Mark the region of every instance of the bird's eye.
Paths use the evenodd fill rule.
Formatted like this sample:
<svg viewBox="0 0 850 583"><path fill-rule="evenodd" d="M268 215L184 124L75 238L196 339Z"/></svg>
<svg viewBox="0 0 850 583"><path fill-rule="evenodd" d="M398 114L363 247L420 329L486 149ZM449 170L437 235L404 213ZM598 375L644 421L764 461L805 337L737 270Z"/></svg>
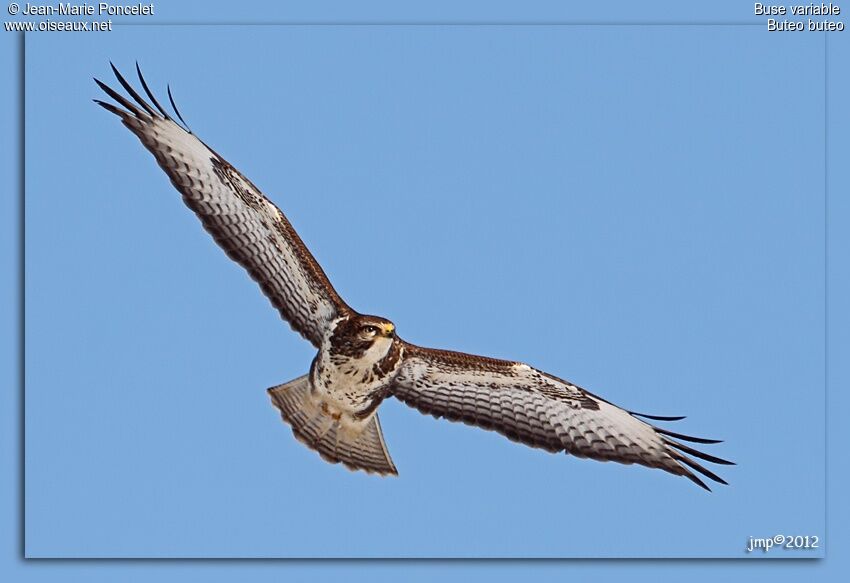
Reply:
<svg viewBox="0 0 850 583"><path fill-rule="evenodd" d="M362 330L365 334L369 336L373 336L377 334L378 330L378 328L374 326L370 325L369 325L362 327Z"/></svg>

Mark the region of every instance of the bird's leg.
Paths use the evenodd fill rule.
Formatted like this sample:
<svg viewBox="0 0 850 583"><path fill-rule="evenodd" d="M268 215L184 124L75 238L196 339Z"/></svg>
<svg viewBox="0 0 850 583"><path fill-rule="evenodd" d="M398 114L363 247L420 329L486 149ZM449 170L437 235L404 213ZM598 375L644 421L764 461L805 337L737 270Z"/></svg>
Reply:
<svg viewBox="0 0 850 583"><path fill-rule="evenodd" d="M314 441L314 445L318 444L327 435L329 431L335 427L337 428L336 437L338 443L338 430L340 423L341 413L335 413L331 412L326 402L322 402L320 407L325 419L326 424Z"/></svg>

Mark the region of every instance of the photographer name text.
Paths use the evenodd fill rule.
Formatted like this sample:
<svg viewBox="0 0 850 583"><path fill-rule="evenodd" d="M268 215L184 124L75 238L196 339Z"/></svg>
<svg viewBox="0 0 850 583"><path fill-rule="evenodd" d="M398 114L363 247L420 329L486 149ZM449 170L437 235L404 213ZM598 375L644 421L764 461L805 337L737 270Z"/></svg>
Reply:
<svg viewBox="0 0 850 583"><path fill-rule="evenodd" d="M140 3L128 5L100 2L96 4L85 3L81 4L66 3L46 4L34 4L26 3L21 10L20 14L27 16L154 16L154 3L144 4Z"/></svg>

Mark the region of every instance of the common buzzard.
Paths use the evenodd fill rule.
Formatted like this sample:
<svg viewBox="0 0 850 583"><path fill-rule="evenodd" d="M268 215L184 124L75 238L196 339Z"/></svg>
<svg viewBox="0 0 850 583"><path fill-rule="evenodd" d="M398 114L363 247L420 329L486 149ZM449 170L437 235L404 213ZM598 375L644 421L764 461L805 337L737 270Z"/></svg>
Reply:
<svg viewBox="0 0 850 583"><path fill-rule="evenodd" d="M95 78L101 89L118 104L94 101L117 116L151 153L202 224L231 259L244 267L290 326L319 349L306 375L267 390L273 402L298 439L332 463L342 462L347 468L385 475L397 475L383 438L377 412L383 400L392 396L422 412L495 431L515 441L552 452L565 452L578 457L648 466L686 477L708 490L697 473L721 484L727 483L693 458L717 464L732 463L699 451L681 442L714 443L718 441L682 435L653 425L645 420L674 421L682 417L659 417L627 411L574 384L522 363L417 346L400 339L393 323L381 317L359 314L341 299L286 217L255 185L190 131L167 91L177 121L159 104L135 65L147 101L111 66L129 99Z"/></svg>

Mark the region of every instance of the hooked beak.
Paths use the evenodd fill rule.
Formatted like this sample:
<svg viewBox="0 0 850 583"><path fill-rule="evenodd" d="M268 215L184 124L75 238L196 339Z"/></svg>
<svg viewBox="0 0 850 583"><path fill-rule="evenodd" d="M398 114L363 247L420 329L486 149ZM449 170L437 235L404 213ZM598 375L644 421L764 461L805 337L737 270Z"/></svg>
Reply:
<svg viewBox="0 0 850 583"><path fill-rule="evenodd" d="M395 328L393 324L386 324L382 326L382 331L384 336L390 338L394 336L395 334Z"/></svg>

